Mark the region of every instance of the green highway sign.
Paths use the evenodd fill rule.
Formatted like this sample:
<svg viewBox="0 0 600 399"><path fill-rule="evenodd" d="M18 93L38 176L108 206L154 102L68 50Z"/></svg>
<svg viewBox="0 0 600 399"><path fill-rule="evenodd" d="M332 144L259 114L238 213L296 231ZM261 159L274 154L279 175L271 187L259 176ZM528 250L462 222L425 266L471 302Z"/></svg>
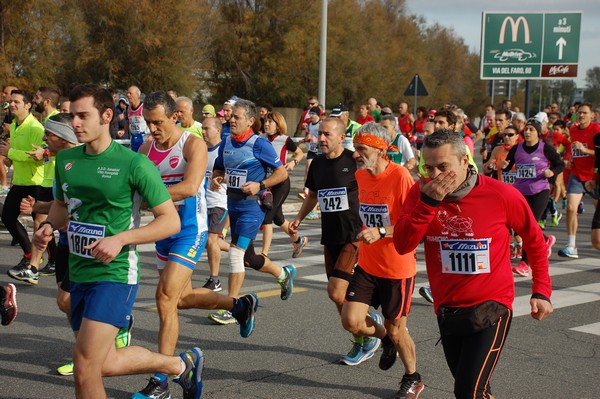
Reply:
<svg viewBox="0 0 600 399"><path fill-rule="evenodd" d="M492 13L484 12L482 18L481 71L480 75L481 79L571 79L577 77L578 60L581 25L581 12L523 13Z"/></svg>

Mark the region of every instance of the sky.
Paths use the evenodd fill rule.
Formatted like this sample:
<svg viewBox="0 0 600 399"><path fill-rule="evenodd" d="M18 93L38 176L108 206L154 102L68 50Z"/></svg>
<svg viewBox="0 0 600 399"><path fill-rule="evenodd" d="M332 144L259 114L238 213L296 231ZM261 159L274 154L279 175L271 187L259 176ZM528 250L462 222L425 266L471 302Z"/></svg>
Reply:
<svg viewBox="0 0 600 399"><path fill-rule="evenodd" d="M423 16L428 25L437 23L448 28L452 28L458 37L462 37L470 50L479 54L481 43L481 24L483 11L503 13L522 12L558 12L562 11L573 12L578 11L582 12L581 33L579 56L578 77L575 81L578 87L585 88L585 74L587 70L595 66L600 66L600 0L564 0L560 1L550 0L505 0L501 1L477 0L405 0L408 13Z"/></svg>

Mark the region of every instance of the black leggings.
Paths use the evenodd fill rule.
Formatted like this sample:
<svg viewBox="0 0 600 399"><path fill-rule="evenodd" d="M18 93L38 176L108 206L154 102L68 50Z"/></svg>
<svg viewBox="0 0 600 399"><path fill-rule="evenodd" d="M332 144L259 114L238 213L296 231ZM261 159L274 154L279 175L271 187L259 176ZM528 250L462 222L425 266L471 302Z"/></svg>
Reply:
<svg viewBox="0 0 600 399"><path fill-rule="evenodd" d="M550 190L548 189L532 195L524 195L525 198L531 209L536 221L541 219L542 215L546 209L550 195ZM522 261L529 264L527 255L525 250L523 248L522 255ZM544 235L545 239L547 237Z"/></svg>
<svg viewBox="0 0 600 399"><path fill-rule="evenodd" d="M5 201L2 212L2 221L11 235L21 247L25 255L29 255L31 252L31 243L26 229L18 220L20 213L20 204L22 199L31 196L36 199L38 198L40 186L19 186L13 185L7 195ZM35 214L32 214L32 218L35 219Z"/></svg>
<svg viewBox="0 0 600 399"><path fill-rule="evenodd" d="M510 326L512 318L512 310L508 310L508 316L503 317L494 325L480 332L461 336L442 336L443 349L447 363L455 380L454 392L456 399L487 399L491 393L489 382L504 345Z"/></svg>
<svg viewBox="0 0 600 399"><path fill-rule="evenodd" d="M289 178L276 185L270 188L273 195L273 208L266 212L264 220L262 224L266 225L274 223L278 226L280 226L284 223L285 219L284 214L283 216L282 206L286 198L288 197L291 187Z"/></svg>

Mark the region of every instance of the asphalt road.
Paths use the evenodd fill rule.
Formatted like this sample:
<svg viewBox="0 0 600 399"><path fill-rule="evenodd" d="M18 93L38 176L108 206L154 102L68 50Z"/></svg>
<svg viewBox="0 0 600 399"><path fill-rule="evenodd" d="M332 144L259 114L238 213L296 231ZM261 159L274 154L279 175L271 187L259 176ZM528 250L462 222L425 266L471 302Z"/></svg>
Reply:
<svg viewBox="0 0 600 399"><path fill-rule="evenodd" d="M279 299L279 289L273 278L251 270L247 274L244 291L256 291L260 298L256 330L250 338L242 339L237 325L216 326L207 318L208 310L180 311L181 330L178 351L198 345L204 351L206 360L204 398L393 398L403 371L400 361L389 371L380 371L377 365L380 352L371 360L355 367L338 365L339 357L351 349L351 336L343 330L334 307L327 297L318 221L305 222L301 228L311 239L301 258L293 261L299 272L294 297L284 302ZM555 311L546 321L535 321L527 314L531 283L528 278L516 278L515 314L508 340L493 377L491 385L496 398L552 398L573 397L591 399L600 398L600 268L599 253L591 248L588 235L593 205L586 199L586 212L581 216L578 243L580 258L576 261L557 257L557 250L566 244L564 219L558 228L546 230L558 238L551 260ZM0 229L0 283L16 282L19 313L13 325L0 328L0 398L74 398L73 378L56 375L55 368L70 360L73 338L65 317L56 307L54 277L42 277L37 287L13 281L4 273L20 260L20 250L10 246L10 236ZM426 386L420 399L452 398L453 380L445 363L432 307L416 293L409 321L409 328L417 347L418 371L422 374ZM157 283L152 246L142 246L142 279L134 312L133 344L156 350L158 323L153 294ZM125 398L145 386L148 375L105 378L108 395L112 398ZM291 261L291 246L282 233L276 232L271 257L283 265ZM208 276L206 258L202 257L193 278L194 286L201 286ZM418 250L417 288L427 284L422 249ZM181 398L181 388L172 383L173 398ZM296 171L294 187L302 179ZM288 211L294 208L293 190Z"/></svg>

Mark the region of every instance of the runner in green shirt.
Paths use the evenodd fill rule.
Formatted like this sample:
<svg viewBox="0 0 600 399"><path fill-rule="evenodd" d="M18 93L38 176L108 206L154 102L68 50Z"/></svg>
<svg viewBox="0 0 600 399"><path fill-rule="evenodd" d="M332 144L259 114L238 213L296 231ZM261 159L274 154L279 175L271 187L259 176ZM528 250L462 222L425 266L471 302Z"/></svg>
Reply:
<svg viewBox="0 0 600 399"><path fill-rule="evenodd" d="M127 326L137 291L139 268L135 245L160 240L178 232L180 227L174 205L155 167L143 156L123 149L111 139L109 129L114 107L110 91L95 85L79 85L70 92L72 123L78 141L85 145L59 152L56 163L57 197L46 220L34 235L34 244L43 251L55 228L67 229L70 252L71 305L71 325L77 336L73 355L76 394L78 398L107 398L102 377L162 371L176 376L184 389L184 398L200 398L202 386L203 353L198 347L183 353L178 357L158 354L141 347L132 346L116 349L114 343L119 328ZM153 211L155 219L147 225L139 228L139 207L143 199Z"/></svg>

